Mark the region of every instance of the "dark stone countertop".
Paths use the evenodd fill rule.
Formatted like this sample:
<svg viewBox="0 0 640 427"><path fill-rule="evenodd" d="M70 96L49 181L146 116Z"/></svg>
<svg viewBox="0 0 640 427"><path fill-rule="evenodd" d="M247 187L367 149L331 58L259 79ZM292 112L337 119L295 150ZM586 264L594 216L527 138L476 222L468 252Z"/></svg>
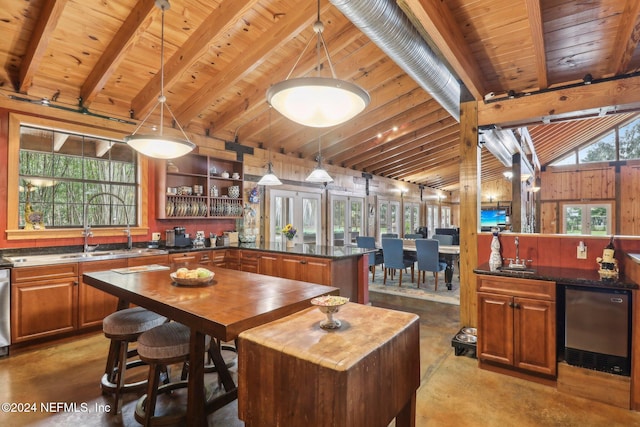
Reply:
<svg viewBox="0 0 640 427"><path fill-rule="evenodd" d="M569 268L537 266L530 268L531 272L505 271L491 271L488 263L484 263L473 270L476 274L531 279L553 281L561 285L571 285L602 288L619 289L639 289L638 284L626 279L621 275L618 279L601 279L596 269L589 270Z"/></svg>
<svg viewBox="0 0 640 427"><path fill-rule="evenodd" d="M177 253L206 250L231 249L235 248L278 253L282 253L294 255L309 256L336 259L354 257L358 257L373 250L369 249L358 248L354 246L326 246L306 244L296 244L291 248L287 248L285 243L267 242L265 243L244 243L232 244L228 246L222 246L198 248L165 248L171 253Z"/></svg>

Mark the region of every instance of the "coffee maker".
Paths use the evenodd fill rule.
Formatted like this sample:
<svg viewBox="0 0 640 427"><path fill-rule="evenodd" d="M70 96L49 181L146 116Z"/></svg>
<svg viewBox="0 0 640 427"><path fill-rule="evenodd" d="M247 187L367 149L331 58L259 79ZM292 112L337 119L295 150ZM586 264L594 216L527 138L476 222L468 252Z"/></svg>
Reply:
<svg viewBox="0 0 640 427"><path fill-rule="evenodd" d="M191 246L192 243L190 239L186 236L184 227L175 227L171 230L166 230L166 244L165 242L166 247L186 247Z"/></svg>

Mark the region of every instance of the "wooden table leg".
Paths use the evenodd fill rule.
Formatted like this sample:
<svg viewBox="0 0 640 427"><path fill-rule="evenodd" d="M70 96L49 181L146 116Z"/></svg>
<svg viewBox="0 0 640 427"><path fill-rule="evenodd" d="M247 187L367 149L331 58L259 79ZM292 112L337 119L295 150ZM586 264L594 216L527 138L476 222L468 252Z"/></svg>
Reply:
<svg viewBox="0 0 640 427"><path fill-rule="evenodd" d="M396 427L415 427L416 405L416 393L414 392L409 400L396 417Z"/></svg>
<svg viewBox="0 0 640 427"><path fill-rule="evenodd" d="M188 393L187 408L187 425L192 426L199 426L203 427L207 425L205 406L204 370L205 344L205 335L201 332L191 329L189 364Z"/></svg>

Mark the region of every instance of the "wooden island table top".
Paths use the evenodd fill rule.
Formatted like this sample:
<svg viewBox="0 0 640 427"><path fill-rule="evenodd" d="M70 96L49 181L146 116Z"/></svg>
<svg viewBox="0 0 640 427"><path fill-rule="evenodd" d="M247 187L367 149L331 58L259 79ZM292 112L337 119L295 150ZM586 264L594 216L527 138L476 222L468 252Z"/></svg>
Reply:
<svg viewBox="0 0 640 427"><path fill-rule="evenodd" d="M419 318L414 314L349 302L333 315L342 322L341 328L331 330L322 329L319 323L327 317L316 308L309 308L273 322L241 333L239 337L239 416L247 427L307 426L322 427L365 427L386 426L395 418L395 426L415 427L415 398L420 382Z"/></svg>
<svg viewBox="0 0 640 427"><path fill-rule="evenodd" d="M189 426L206 425L206 415L237 398L237 388L221 357L216 364L226 392L205 406L204 372L205 348L205 336L209 335L224 341L235 340L241 332L281 318L310 307L310 300L318 296L339 293L338 288L293 280L221 268L211 269L216 274L212 282L205 286L177 286L168 274L176 270L174 265L170 270L165 270L124 273L110 270L83 274L83 282L119 298L119 309L128 307L130 303L144 307L190 327L191 331L187 420Z"/></svg>

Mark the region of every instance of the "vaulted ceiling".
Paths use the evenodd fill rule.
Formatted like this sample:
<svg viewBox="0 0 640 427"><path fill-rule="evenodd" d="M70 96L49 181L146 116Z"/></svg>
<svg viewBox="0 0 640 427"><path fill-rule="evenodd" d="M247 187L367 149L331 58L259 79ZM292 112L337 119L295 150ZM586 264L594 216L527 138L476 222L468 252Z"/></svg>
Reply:
<svg viewBox="0 0 640 427"><path fill-rule="evenodd" d="M296 77L316 73L313 50L299 57L312 37L318 8L315 0L171 0L171 8L165 13L165 92L168 104L185 130L250 146L268 148L313 161L317 154L320 137L324 162L449 191L458 189L459 122L337 8L350 0L321 0L320 16L325 26L324 34L337 77L360 84L373 98L365 112L345 124L325 129L304 128L275 113L271 115L271 129L265 94L269 86L284 79L293 70ZM640 2L633 0L398 0L380 0L404 11L439 58L478 102L516 95L525 104L526 95L581 83L588 73L595 84L611 78L633 76L640 64ZM0 95L40 102L45 99L55 106L129 120L140 120L152 110L160 90L160 55L161 13L152 0L2 0L0 11ZM529 124L529 134L539 162L544 165L632 116L633 112L615 115L606 110L599 118ZM482 150L483 179L495 178L506 169L486 150Z"/></svg>

